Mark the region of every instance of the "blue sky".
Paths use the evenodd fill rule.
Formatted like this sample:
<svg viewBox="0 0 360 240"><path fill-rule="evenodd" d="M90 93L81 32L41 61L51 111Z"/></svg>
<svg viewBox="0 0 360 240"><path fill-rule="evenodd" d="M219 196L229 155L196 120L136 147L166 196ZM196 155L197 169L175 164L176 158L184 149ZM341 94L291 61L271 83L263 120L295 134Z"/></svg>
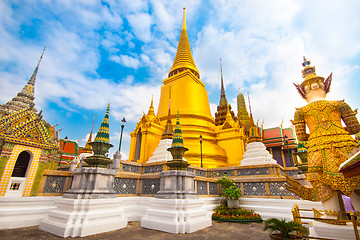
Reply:
<svg viewBox="0 0 360 240"><path fill-rule="evenodd" d="M111 102L110 119L110 141L115 146L111 153L116 150L119 140L121 120L125 115L127 122L124 133L122 151L126 159L129 150L130 135L143 113L147 112L153 94L156 112L162 81L166 78L175 57L181 26L183 7L186 7L187 29L194 59L208 93L213 115L219 102L220 66L218 59L222 58L224 80L228 101L236 110L236 97L240 88L243 93L249 92L255 119L264 120L264 126L268 128L278 126L284 118L284 127L289 127L296 107L306 105L291 83L301 83L302 58L304 54L316 66L317 74L326 78L333 71L333 83L327 99L345 99L354 109L360 106L358 94L360 87L360 2L356 0L334 1L259 0L237 1L199 1L134 0L130 1L100 0L30 0L26 1L4 0L0 2L0 104L7 102L20 91L31 75L46 44L47 48L39 70L35 88L36 108L43 111L44 118L51 124L59 123L58 129L63 128L59 136L81 141L81 145L85 143L95 114L95 133L105 113L107 103Z"/></svg>

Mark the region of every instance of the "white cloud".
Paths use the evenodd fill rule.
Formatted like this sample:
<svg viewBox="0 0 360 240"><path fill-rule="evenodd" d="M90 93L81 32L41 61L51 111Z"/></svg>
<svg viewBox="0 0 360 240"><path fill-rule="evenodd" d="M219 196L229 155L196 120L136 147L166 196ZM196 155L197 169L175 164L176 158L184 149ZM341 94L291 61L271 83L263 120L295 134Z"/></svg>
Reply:
<svg viewBox="0 0 360 240"><path fill-rule="evenodd" d="M151 16L147 13L138 13L134 14L128 14L127 19L134 32L135 36L140 40L144 42L148 42L153 39L151 39L151 28L152 20Z"/></svg>
<svg viewBox="0 0 360 240"><path fill-rule="evenodd" d="M113 61L123 65L123 66L131 68L138 69L140 62L138 59L130 56L125 55L121 55L117 56L113 55L108 58Z"/></svg>

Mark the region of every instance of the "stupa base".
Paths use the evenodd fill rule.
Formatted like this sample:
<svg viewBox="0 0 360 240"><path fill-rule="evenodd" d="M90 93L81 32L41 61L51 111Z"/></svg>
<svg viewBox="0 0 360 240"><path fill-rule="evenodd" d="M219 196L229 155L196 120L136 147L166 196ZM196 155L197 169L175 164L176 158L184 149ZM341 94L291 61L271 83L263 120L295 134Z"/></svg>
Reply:
<svg viewBox="0 0 360 240"><path fill-rule="evenodd" d="M117 198L107 199L74 199L62 198L55 201L57 208L49 212L48 218L41 221L39 228L40 229L61 237L82 237L91 235L120 229L127 226L127 218L124 214L123 210L121 207L121 199Z"/></svg>
<svg viewBox="0 0 360 240"><path fill-rule="evenodd" d="M201 199L152 199L144 217L141 222L141 227L162 231L176 234L183 233L190 233L212 226L212 221L205 210L201 208L203 204Z"/></svg>

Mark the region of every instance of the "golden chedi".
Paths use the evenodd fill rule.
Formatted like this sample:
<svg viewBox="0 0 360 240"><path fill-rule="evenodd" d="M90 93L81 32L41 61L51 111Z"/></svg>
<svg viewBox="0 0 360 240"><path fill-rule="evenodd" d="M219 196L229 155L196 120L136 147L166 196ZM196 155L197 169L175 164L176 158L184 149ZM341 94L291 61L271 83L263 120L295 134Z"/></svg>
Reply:
<svg viewBox="0 0 360 240"><path fill-rule="evenodd" d="M325 100L326 95L330 89L332 74L324 81L324 78L316 75L315 71L315 67L310 66L310 62L304 58L303 81L300 85L296 84L295 85L301 96L307 101L307 105L296 110L293 123L295 126L297 136L300 141L308 141L308 172L306 176L312 187L306 187L295 181L290 179L288 188L299 195L303 199L322 202L327 215L341 216L341 195L343 194L351 197L354 206L357 212L360 210L360 195L358 191L360 188L360 177L344 178L343 174L339 172L339 165L346 160L348 155L359 145L351 135L360 132L360 126L356 117L357 111L353 111L348 104L343 101L333 101ZM309 129L309 135L306 131L306 124ZM345 123L346 127L342 127L342 121Z"/></svg>
<svg viewBox="0 0 360 240"><path fill-rule="evenodd" d="M163 82L157 114L155 115L153 106L151 105L148 114L144 114L134 130L131 134L131 142L129 156L129 161L136 161L142 163L147 162L157 147L165 130L166 123L168 119L169 107L170 109L170 117L174 125L176 118L176 113L179 112L179 115L182 120L182 129L184 145L190 150L185 153L184 158L192 165L200 166L200 157L201 159L199 136L203 136L202 152L203 166L208 168L212 167L235 166L240 164L244 150L244 134L243 130L232 118L226 121L223 125L215 126L215 121L211 114L207 92L204 84L200 79L200 74L196 66L192 56L186 28L185 8L179 42L175 59L167 78Z"/></svg>

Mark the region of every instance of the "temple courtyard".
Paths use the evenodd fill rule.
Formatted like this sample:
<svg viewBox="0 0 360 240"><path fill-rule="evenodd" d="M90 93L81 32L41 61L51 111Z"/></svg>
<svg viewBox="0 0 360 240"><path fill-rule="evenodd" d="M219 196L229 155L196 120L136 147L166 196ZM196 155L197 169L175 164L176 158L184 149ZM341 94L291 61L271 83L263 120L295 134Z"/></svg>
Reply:
<svg viewBox="0 0 360 240"><path fill-rule="evenodd" d="M269 235L269 231L263 231L264 223L254 223L244 224L213 221L212 226L196 232L187 234L173 234L155 230L148 229L140 227L140 222L129 222L127 227L119 230L80 238L85 240L96 239L144 239L144 237L154 240L181 239L194 239L192 240L201 239L207 240L216 239L216 240L223 239L231 239L254 240L264 240L270 239ZM31 227L12 229L0 230L0 239L13 240L21 239L32 240L39 240L44 239L48 240L59 239L64 239L44 231L39 230L38 226Z"/></svg>

